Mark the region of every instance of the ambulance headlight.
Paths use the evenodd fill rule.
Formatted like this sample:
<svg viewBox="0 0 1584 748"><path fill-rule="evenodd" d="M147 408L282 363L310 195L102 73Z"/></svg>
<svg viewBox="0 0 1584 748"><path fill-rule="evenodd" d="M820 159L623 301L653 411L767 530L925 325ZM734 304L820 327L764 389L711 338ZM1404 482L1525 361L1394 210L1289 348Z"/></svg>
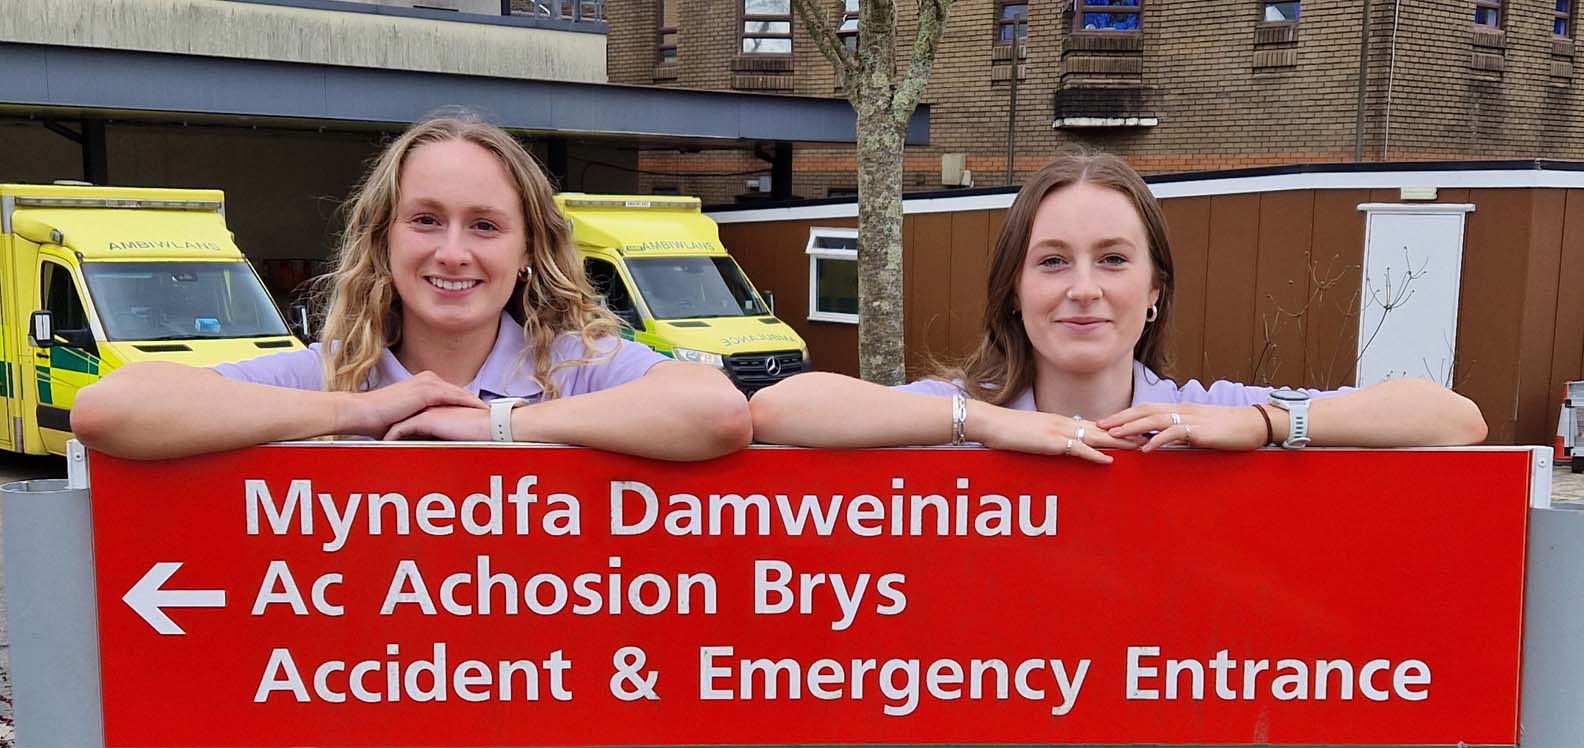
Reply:
<svg viewBox="0 0 1584 748"><path fill-rule="evenodd" d="M676 360L707 365L717 368L724 368L724 361L720 354L678 347L673 349L673 355Z"/></svg>

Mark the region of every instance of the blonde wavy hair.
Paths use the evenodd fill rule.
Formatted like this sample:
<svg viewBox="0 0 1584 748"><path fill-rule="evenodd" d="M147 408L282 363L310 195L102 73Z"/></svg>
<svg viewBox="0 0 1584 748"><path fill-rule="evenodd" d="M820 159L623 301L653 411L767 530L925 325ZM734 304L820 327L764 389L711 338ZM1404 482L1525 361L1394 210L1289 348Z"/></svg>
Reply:
<svg viewBox="0 0 1584 748"><path fill-rule="evenodd" d="M346 205L346 225L332 259L333 270L321 278L319 308L325 310L322 329L324 382L326 391L363 391L369 388L375 366L385 350L400 343L402 306L392 278L388 239L400 197L400 175L408 154L427 144L452 141L472 142L494 154L502 164L521 197L531 274L518 280L505 310L521 324L526 349L531 352L533 375L549 400L560 395L551 375L565 368L590 363L599 341L619 334L616 318L600 305L587 279L580 256L571 240L571 227L554 203L554 190L535 160L512 135L468 112L451 112L416 123L384 147ZM590 355L551 366L551 345L558 335L575 332Z"/></svg>

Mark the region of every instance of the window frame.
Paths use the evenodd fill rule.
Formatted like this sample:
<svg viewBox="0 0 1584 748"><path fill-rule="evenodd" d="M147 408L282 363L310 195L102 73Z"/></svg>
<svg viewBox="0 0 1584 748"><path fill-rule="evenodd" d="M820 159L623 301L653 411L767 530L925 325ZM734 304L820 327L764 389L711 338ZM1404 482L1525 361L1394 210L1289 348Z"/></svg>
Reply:
<svg viewBox="0 0 1584 748"><path fill-rule="evenodd" d="M656 0L656 51L655 64L660 65L678 64L679 60L678 41L678 28L674 26L666 26L665 21L668 7L674 9L679 0ZM668 49L672 54L672 59L666 59L666 53ZM666 43L666 36L672 36L671 44Z"/></svg>
<svg viewBox="0 0 1584 748"><path fill-rule="evenodd" d="M836 28L836 34L839 42L851 52L856 53L860 31L858 25L860 0L844 0L843 10ZM843 30L848 21L853 21L854 28L850 31ZM851 10L846 8L850 2Z"/></svg>
<svg viewBox="0 0 1584 748"><path fill-rule="evenodd" d="M1562 11L1553 10L1553 25L1552 38L1557 40L1572 39L1574 30L1574 9L1576 5L1576 0L1557 0L1567 3L1566 9ZM1555 24L1558 20L1563 24L1564 34L1555 34Z"/></svg>
<svg viewBox="0 0 1584 748"><path fill-rule="evenodd" d="M1110 4L1091 4L1091 0L1073 0L1074 19L1073 32L1087 34L1139 34L1143 32L1145 0L1138 0L1138 6L1122 6ZM1091 13L1122 14L1134 14L1138 20L1137 28L1125 30L1111 29L1086 29L1083 24L1084 15Z"/></svg>
<svg viewBox="0 0 1584 748"><path fill-rule="evenodd" d="M1477 28L1482 28L1494 30L1502 30L1506 21L1505 4L1504 0L1474 0L1475 17L1472 24ZM1481 9L1493 11L1496 16L1496 23L1492 24L1480 23L1477 19Z"/></svg>
<svg viewBox="0 0 1584 748"><path fill-rule="evenodd" d="M1258 23L1263 26L1270 26L1293 25L1300 23L1302 19L1302 0L1260 0L1259 7L1260 13ZM1296 3L1299 7L1299 13L1298 18L1290 20L1285 20L1273 21L1266 18L1269 6L1289 4L1290 3Z"/></svg>
<svg viewBox="0 0 1584 748"><path fill-rule="evenodd" d="M859 231L855 228L811 227L805 249L805 253L809 260L808 269L809 274L808 321L815 321L851 324L855 325L859 323L859 314L823 311L818 308L818 276L817 269L819 260L857 262L857 249L837 249L815 246L818 238L840 238L857 240Z"/></svg>
<svg viewBox="0 0 1584 748"><path fill-rule="evenodd" d="M1029 20L1030 4L1029 0L995 0L993 21L995 25L993 39L995 44L1008 45L1018 42L1026 45L1027 41ZM1009 5L1022 6L1024 10L1022 19L1006 20L1003 14L1004 9ZM1022 29L1022 36L1014 34L1012 38L1003 38L1003 30L1009 26Z"/></svg>
<svg viewBox="0 0 1584 748"><path fill-rule="evenodd" d="M749 14L746 5L749 0L737 0L736 5L738 11L737 38L737 56L789 58L795 53L793 14L794 11L791 0L786 0L789 10L785 15ZM774 52L748 51L744 49L744 42L751 39L784 39L788 41L788 52ZM745 26L751 22L785 22L789 25L785 34L778 33L748 32Z"/></svg>

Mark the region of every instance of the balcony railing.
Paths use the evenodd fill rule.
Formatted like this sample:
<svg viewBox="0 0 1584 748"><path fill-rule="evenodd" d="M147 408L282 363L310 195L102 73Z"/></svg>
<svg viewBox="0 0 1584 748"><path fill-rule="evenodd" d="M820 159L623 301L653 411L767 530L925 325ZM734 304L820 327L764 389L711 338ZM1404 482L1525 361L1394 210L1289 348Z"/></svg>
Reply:
<svg viewBox="0 0 1584 748"><path fill-rule="evenodd" d="M523 16L586 23L602 23L606 22L605 9L605 0L502 0L502 15Z"/></svg>

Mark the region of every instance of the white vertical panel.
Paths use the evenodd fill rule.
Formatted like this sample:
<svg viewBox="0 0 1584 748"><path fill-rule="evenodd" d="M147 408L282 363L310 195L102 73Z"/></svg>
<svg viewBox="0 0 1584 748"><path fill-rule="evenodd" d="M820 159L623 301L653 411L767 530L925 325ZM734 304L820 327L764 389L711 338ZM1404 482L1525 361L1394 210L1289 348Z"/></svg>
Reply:
<svg viewBox="0 0 1584 748"><path fill-rule="evenodd" d="M1452 379L1465 217L1475 206L1466 204L1365 204L1358 207L1366 213L1366 235L1360 303L1357 385L1367 386L1392 378L1423 376L1451 387Z"/></svg>

